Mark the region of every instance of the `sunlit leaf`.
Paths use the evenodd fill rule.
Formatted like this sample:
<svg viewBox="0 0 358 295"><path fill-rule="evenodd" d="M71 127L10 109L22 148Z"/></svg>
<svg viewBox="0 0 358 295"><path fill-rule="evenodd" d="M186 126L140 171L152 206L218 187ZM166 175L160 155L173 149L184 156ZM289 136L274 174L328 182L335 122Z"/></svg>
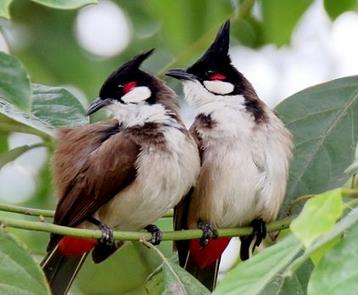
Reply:
<svg viewBox="0 0 358 295"><path fill-rule="evenodd" d="M0 111L5 107L2 102L3 99L14 105L19 109L26 112L30 111L31 107L31 88L30 81L29 77L21 63L14 57L5 53L0 51Z"/></svg>
<svg viewBox="0 0 358 295"><path fill-rule="evenodd" d="M0 2L0 17L3 17L9 19L10 17L9 7L12 1L13 0L3 0L1 1Z"/></svg>
<svg viewBox="0 0 358 295"><path fill-rule="evenodd" d="M0 294L15 295L19 294L24 295L51 295L44 275L37 264L25 250L21 247L7 234L2 230L0 230Z"/></svg>
<svg viewBox="0 0 358 295"><path fill-rule="evenodd" d="M308 88L288 98L275 109L293 135L295 144L294 158L291 163L287 194L280 216L287 216L290 203L297 197L308 194L317 194L343 185L350 177L343 172L353 162L358 136L358 76L339 79Z"/></svg>
<svg viewBox="0 0 358 295"><path fill-rule="evenodd" d="M340 15L345 12L349 10L353 10L357 9L358 5L357 0L338 0L340 1L332 0L324 0L324 7L327 13L330 17L333 21L334 20Z"/></svg>
<svg viewBox="0 0 358 295"><path fill-rule="evenodd" d="M260 1L262 9L263 21L264 25L262 26L264 41L273 43L279 45L283 45L289 43L293 31L298 22L303 14L313 1L311 0L302 0L298 1L294 0L263 0L265 1Z"/></svg>
<svg viewBox="0 0 358 295"><path fill-rule="evenodd" d="M320 236L326 233L333 228L336 222L341 216L343 212L343 203L340 189L336 189L336 190L324 193L314 197L307 201L302 211L298 217L294 219L290 226L291 231L301 240L303 244L307 247L316 239Z"/></svg>
<svg viewBox="0 0 358 295"><path fill-rule="evenodd" d="M356 225L344 234L344 238L331 249L322 259L318 266L314 270L308 285L308 295L318 295L322 294L331 295L339 295L354 294L358 287L358 279L357 281L358 273L358 226Z"/></svg>
<svg viewBox="0 0 358 295"><path fill-rule="evenodd" d="M214 292L215 295L225 295L248 294L253 295L260 294L272 280L274 280L302 249L302 245L297 238L292 235L263 251L246 261L239 264L230 271L227 274Z"/></svg>
<svg viewBox="0 0 358 295"><path fill-rule="evenodd" d="M73 9L81 7L85 5L97 3L97 0L31 0L31 1L50 7L60 9Z"/></svg>

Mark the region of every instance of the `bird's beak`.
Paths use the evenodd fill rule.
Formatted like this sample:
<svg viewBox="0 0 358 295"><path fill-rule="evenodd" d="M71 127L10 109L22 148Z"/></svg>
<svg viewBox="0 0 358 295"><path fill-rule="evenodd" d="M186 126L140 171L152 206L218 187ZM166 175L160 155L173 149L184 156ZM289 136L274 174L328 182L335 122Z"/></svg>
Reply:
<svg viewBox="0 0 358 295"><path fill-rule="evenodd" d="M168 76L170 76L180 80L197 80L198 78L194 75L185 71L186 70L180 69L171 69L173 70L169 70L166 74Z"/></svg>
<svg viewBox="0 0 358 295"><path fill-rule="evenodd" d="M104 99L98 98L92 102L89 106L87 110L87 116L88 116L94 113L100 109L111 104L111 100L109 99Z"/></svg>

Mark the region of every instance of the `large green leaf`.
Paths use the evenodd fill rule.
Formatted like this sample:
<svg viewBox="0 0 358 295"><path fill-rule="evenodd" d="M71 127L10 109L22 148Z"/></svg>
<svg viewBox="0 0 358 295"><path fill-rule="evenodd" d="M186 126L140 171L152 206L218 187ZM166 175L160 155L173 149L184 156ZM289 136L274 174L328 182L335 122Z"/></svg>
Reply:
<svg viewBox="0 0 358 295"><path fill-rule="evenodd" d="M292 234L290 236L279 242L273 246L266 249L253 257L247 261L241 263L227 273L224 279L218 286L214 293L216 295L225 295L248 294L252 295L261 294L268 284L274 280L302 249L302 245Z"/></svg>
<svg viewBox="0 0 358 295"><path fill-rule="evenodd" d="M263 21L264 25L262 26L264 42L273 43L279 45L283 45L289 43L293 31L296 25L303 14L313 1L311 0L302 0L298 1L294 0L265 0L260 2L262 7L262 11Z"/></svg>
<svg viewBox="0 0 358 295"><path fill-rule="evenodd" d="M0 294L13 295L51 295L44 275L39 267L27 252L21 247L7 234L2 230L0 230Z"/></svg>
<svg viewBox="0 0 358 295"><path fill-rule="evenodd" d="M4 129L10 127L7 131L11 131L11 125L13 125L14 129L13 131L36 133L21 127L22 124L37 130L44 134L53 135L54 131L54 128L67 127L74 127L86 124L88 123L88 119L85 115L85 111L83 107L72 93L61 87L51 87L37 84L33 84L33 96L31 108L33 112L29 113L20 111L11 104L0 98L0 102L3 106L0 112L12 120L6 118L0 117L0 130L2 125L4 125ZM17 126L12 122L15 121L21 124Z"/></svg>
<svg viewBox="0 0 358 295"><path fill-rule="evenodd" d="M290 226L291 231L301 240L303 244L307 247L316 239L320 236L330 231L334 226L336 222L341 216L343 212L343 203L340 189L335 189L337 190L327 192L314 197L308 201L306 203L302 211L298 217L294 219Z"/></svg>
<svg viewBox="0 0 358 295"><path fill-rule="evenodd" d="M3 104L2 106L1 100L5 100L10 103L14 105L19 109L23 111L30 111L31 105L31 88L30 81L29 77L21 63L14 57L5 53L0 51L0 111L5 108Z"/></svg>
<svg viewBox="0 0 358 295"><path fill-rule="evenodd" d="M97 3L97 0L31 0L34 2L50 7L60 9L73 9L81 7L85 5Z"/></svg>
<svg viewBox="0 0 358 295"><path fill-rule="evenodd" d="M358 261L358 226L356 225L345 234L343 239L332 248L322 259L318 266L314 270L308 285L308 295L318 295L322 294L331 295L339 295L354 294L358 288L358 267L357 269Z"/></svg>
<svg viewBox="0 0 358 295"><path fill-rule="evenodd" d="M43 122L52 127L58 128L61 127L76 127L88 123L88 119L86 116L84 108L71 92L61 87L51 87L37 84L33 84L33 97L32 114Z"/></svg>
<svg viewBox="0 0 358 295"><path fill-rule="evenodd" d="M323 248L330 249L326 247L328 245L332 246L332 242L336 242L340 238L343 233L353 227L356 227L358 224L358 208L355 208L340 220L333 229L329 232L320 237L309 246L302 255L292 262L286 270L284 275L291 275L308 259L315 253Z"/></svg>
<svg viewBox="0 0 358 295"><path fill-rule="evenodd" d="M339 79L308 88L288 98L275 109L293 135L295 144L294 158L291 164L287 193L284 205L281 211L281 216L287 215L290 203L297 197L307 194L317 194L343 185L347 180L349 176L344 173L345 169L352 163L357 143L358 133L358 76Z"/></svg>
<svg viewBox="0 0 358 295"><path fill-rule="evenodd" d="M347 11L357 9L358 4L356 0L342 0L336 1L338 0L324 0L324 7L326 11L332 20L335 20L338 16Z"/></svg>
<svg viewBox="0 0 358 295"><path fill-rule="evenodd" d="M13 0L4 0L0 1L0 17L9 18L10 18L9 7L12 1Z"/></svg>
<svg viewBox="0 0 358 295"><path fill-rule="evenodd" d="M286 276L282 275L282 272L277 275L265 288L259 295L289 295L293 294L298 295L307 295L307 287L311 272L313 268L313 264L308 260L302 267L291 276Z"/></svg>

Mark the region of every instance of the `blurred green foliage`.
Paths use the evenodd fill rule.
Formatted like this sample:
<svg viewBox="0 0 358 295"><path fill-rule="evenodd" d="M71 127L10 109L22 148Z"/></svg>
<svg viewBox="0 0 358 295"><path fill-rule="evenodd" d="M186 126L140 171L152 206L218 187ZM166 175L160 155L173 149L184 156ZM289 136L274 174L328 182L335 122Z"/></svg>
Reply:
<svg viewBox="0 0 358 295"><path fill-rule="evenodd" d="M178 1L158 0L118 0L114 1L124 10L131 24L133 34L130 44L120 55L108 58L93 55L81 48L76 38L74 26L79 10L56 10L38 3L58 7L65 4L67 8L77 7L90 1L84 0L36 0L32 1L14 0L0 0L0 16L11 17L11 21L0 17L0 28L8 43L11 54L16 56L24 65L31 78L32 83L38 83L55 86L72 85L83 91L88 101L96 97L104 78L119 65L137 53L153 47L158 49L144 67L155 73L163 74L166 68L176 66L186 66L199 56L211 41L219 26L230 17L232 24L232 44L241 44L254 48L269 44L280 46L289 44L293 30L313 0L260 0L182 0ZM72 291L77 294L145 294L144 279L161 263L160 259L145 247L134 243L129 243L103 264L95 265L88 259ZM51 182L50 159L53 147L46 130L40 128L32 132L42 137L49 151L45 164L36 175L36 191L23 205L44 208L54 207L56 202L54 190ZM14 235L26 244L31 254L44 254L48 234L10 230ZM75 106L74 118L71 123L85 123L83 115L83 107L68 91L61 88L51 88L50 92L57 89L52 97L51 104L66 105L68 101L72 101L71 106ZM23 93L12 93L13 104L25 102L16 98L24 94L30 98L25 106L17 105L18 109L36 108L36 95L41 94L46 90L46 86L33 86L30 94L26 75L21 75ZM13 130L25 132L22 125L0 115L0 156L8 151L7 137ZM357 0L324 0L324 6L328 14L333 20L343 12L357 8ZM46 105L39 104L39 119L55 126L61 126L61 118L52 117L51 110L46 109ZM171 243L165 242L159 247L168 258L172 255ZM161 219L157 224L164 230L171 230L171 219ZM280 254L281 245L271 250ZM0 81L0 91L8 86L2 87L4 81ZM302 129L306 132L307 123ZM286 109L292 109L291 103ZM285 104L279 108L285 110ZM311 183L310 189L317 183ZM348 162L351 154L347 154ZM300 125L295 129L300 130Z"/></svg>

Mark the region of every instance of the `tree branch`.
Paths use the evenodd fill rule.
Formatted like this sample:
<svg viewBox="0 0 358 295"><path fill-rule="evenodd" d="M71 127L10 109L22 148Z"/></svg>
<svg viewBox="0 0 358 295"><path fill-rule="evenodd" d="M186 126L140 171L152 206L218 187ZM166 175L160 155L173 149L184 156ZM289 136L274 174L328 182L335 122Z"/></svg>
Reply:
<svg viewBox="0 0 358 295"><path fill-rule="evenodd" d="M67 227L44 222L21 220L4 217L0 217L0 224L5 227L9 227L27 230L46 232L62 235L86 238L93 238L97 239L101 237L101 231L97 230L91 230ZM180 231L164 231L162 238L164 240L181 240L196 239L202 236L202 230L182 230ZM114 231L114 240L128 240L137 241L144 240L148 241L152 238L151 234L146 232ZM252 233L252 227L244 227L242 228L218 228L218 237L230 237L248 235ZM294 216L273 222L267 225L267 232L273 232L288 228L291 221L293 220Z"/></svg>

